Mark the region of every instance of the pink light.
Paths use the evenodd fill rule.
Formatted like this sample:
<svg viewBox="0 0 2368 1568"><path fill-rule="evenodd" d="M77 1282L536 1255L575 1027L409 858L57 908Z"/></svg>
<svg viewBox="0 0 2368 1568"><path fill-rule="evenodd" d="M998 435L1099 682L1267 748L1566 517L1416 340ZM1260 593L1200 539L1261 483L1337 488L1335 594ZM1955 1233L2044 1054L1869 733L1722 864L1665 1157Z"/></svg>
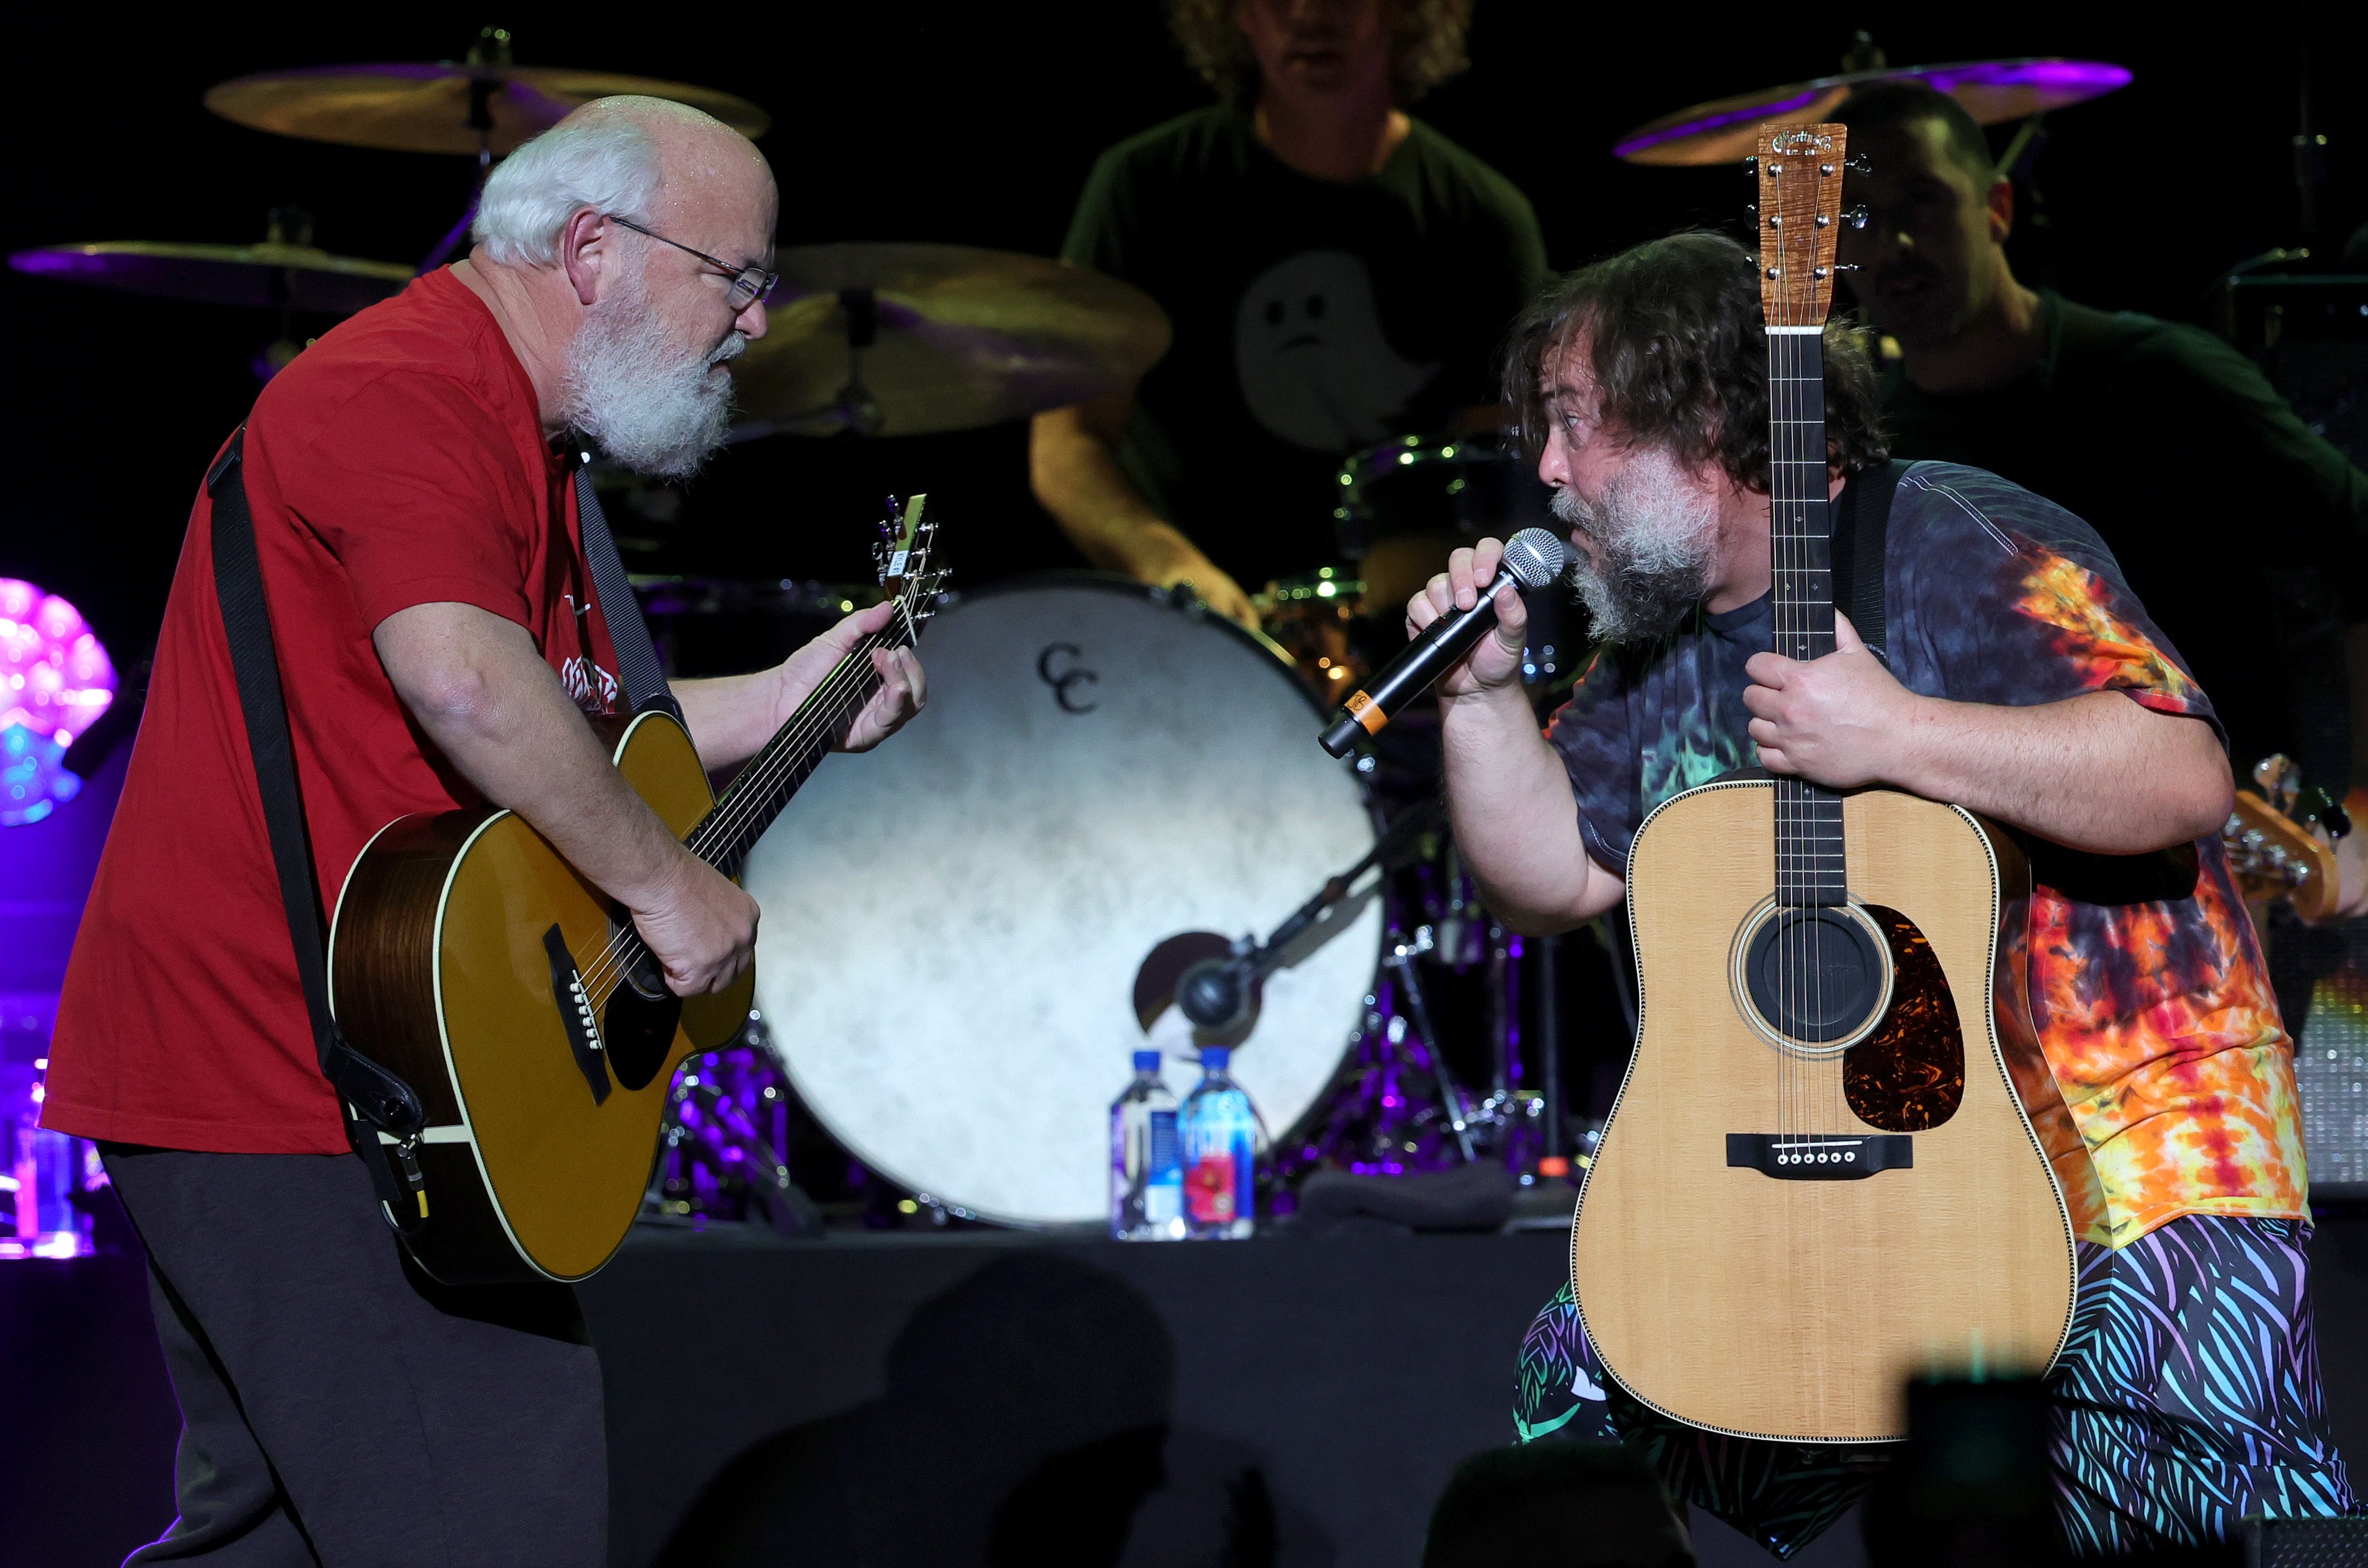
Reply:
<svg viewBox="0 0 2368 1568"><path fill-rule="evenodd" d="M73 604L22 580L0 577L0 827L39 821L79 790L81 781L62 766L66 748L101 717L114 699L118 677L104 648Z"/></svg>

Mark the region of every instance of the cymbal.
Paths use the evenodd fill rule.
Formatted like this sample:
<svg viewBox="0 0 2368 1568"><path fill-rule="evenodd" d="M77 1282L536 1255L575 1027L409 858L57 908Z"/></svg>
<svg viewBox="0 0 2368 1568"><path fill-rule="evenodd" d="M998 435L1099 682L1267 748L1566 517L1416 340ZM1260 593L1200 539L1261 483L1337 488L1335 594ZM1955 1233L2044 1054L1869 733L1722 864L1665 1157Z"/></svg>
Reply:
<svg viewBox="0 0 2368 1568"><path fill-rule="evenodd" d="M331 314L349 314L401 291L416 273L411 266L336 256L312 246L272 242L242 246L197 244L119 242L43 247L14 253L7 262L17 271L133 292L202 302L289 309Z"/></svg>
<svg viewBox="0 0 2368 1568"><path fill-rule="evenodd" d="M476 154L484 147L505 155L584 103L607 96L635 95L665 98L701 109L753 139L769 127L769 117L758 106L729 94L685 84L603 72L444 62L428 63L371 63L290 70L249 75L221 84L204 96L209 110L259 131L350 145L403 151ZM472 123L476 99L481 94L487 128L482 131Z"/></svg>
<svg viewBox="0 0 2368 1568"><path fill-rule="evenodd" d="M1824 120L1858 86L1886 81L1921 82L1952 97L1982 125L2017 119L2098 97L2129 84L2132 72L2107 62L2034 58L1872 70L1826 77L1694 105L1635 128L1614 143L1613 155L1631 163L1659 165L1691 165L1736 162L1751 153L1757 125L1771 118Z"/></svg>
<svg viewBox="0 0 2368 1568"><path fill-rule="evenodd" d="M768 312L769 331L732 365L744 416L740 439L773 433L906 435L978 427L1087 400L1138 377L1164 354L1171 338L1167 314L1147 294L1097 272L1042 257L962 246L918 244L842 244L789 249L777 259L782 281Z"/></svg>

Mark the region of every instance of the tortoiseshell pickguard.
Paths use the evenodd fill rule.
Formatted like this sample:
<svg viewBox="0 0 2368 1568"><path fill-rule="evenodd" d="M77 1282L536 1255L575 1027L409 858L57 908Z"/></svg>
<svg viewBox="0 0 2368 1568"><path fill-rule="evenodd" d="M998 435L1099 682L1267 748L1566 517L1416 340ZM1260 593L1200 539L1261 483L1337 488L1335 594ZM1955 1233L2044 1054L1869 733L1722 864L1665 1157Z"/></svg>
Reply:
<svg viewBox="0 0 2368 1568"><path fill-rule="evenodd" d="M1884 934L1893 959L1895 974L1890 1008L1873 1034L1843 1054L1844 1095L1850 1110L1867 1125L1890 1132L1924 1131L1944 1124L1959 1108L1964 1091L1964 1041L1958 1012L1940 963L1916 924L1894 909L1870 904L1862 906Z"/></svg>

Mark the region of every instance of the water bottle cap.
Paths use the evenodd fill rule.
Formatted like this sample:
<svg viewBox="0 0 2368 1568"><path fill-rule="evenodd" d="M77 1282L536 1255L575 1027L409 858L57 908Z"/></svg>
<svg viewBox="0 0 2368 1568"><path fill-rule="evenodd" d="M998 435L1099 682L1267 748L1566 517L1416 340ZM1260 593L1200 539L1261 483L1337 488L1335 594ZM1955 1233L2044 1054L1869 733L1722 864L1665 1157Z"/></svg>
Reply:
<svg viewBox="0 0 2368 1568"><path fill-rule="evenodd" d="M1199 1053L1200 1063L1205 1071L1223 1072L1228 1070L1230 1058L1230 1049L1224 1047L1202 1047Z"/></svg>
<svg viewBox="0 0 2368 1568"><path fill-rule="evenodd" d="M1159 1071L1162 1060L1160 1051L1155 1050L1139 1050L1133 1052L1133 1066L1137 1073L1156 1073Z"/></svg>

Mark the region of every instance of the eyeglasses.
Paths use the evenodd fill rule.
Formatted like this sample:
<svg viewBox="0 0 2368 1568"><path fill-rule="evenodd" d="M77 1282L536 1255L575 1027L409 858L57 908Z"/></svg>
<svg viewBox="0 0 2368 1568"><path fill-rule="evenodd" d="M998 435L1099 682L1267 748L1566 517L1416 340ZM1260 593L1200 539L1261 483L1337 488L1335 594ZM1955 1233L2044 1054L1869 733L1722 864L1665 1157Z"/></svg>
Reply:
<svg viewBox="0 0 2368 1568"><path fill-rule="evenodd" d="M640 224L613 214L607 214L609 218L619 225L686 252L723 272L734 276L728 301L735 314L754 303L769 298L779 281L780 272L756 266L737 267L658 233Z"/></svg>

